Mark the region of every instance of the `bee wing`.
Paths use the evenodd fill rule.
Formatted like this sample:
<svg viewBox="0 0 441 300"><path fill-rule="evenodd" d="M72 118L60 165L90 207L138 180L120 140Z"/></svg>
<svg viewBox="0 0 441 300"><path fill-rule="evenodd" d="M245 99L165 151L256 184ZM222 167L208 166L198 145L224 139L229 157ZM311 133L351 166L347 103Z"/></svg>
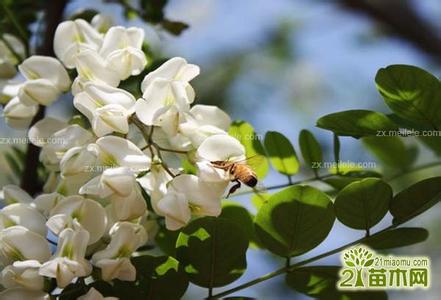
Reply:
<svg viewBox="0 0 441 300"><path fill-rule="evenodd" d="M266 188L261 181L258 181L257 185L253 188L254 193L257 194L265 194L269 193L269 192Z"/></svg>
<svg viewBox="0 0 441 300"><path fill-rule="evenodd" d="M260 165L261 166L264 162L266 158L265 157L265 156L258 154L257 154L235 163L242 163L247 165L253 169L253 171L256 171Z"/></svg>

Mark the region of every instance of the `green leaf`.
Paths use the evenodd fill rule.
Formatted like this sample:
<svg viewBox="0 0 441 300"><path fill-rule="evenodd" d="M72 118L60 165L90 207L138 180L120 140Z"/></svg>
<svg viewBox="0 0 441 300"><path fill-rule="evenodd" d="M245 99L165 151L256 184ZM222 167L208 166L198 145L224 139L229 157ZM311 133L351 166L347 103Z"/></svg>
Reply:
<svg viewBox="0 0 441 300"><path fill-rule="evenodd" d="M372 177L381 178L382 176L381 174L374 171L366 170L352 170L348 172L344 172L340 171L340 173L341 174L330 177L323 179L324 183L325 182L337 190L341 190L342 189L348 185L354 182L359 181L365 178Z"/></svg>
<svg viewBox="0 0 441 300"><path fill-rule="evenodd" d="M268 193L256 193L251 196L251 201L255 208L258 210L262 207L262 205L266 203L269 199L271 195Z"/></svg>
<svg viewBox="0 0 441 300"><path fill-rule="evenodd" d="M182 160L182 167L186 175L187 174L192 174L196 175L197 173L197 168L189 159L186 159Z"/></svg>
<svg viewBox="0 0 441 300"><path fill-rule="evenodd" d="M441 177L433 177L421 181L411 186L394 196L390 204L390 211L394 218L394 223L402 223L422 213L439 202L441 198Z"/></svg>
<svg viewBox="0 0 441 300"><path fill-rule="evenodd" d="M178 21L173 21L166 19L164 19L161 23L162 27L170 33L174 35L179 35L185 30L189 28L189 25L185 23Z"/></svg>
<svg viewBox="0 0 441 300"><path fill-rule="evenodd" d="M270 131L265 134L264 144L272 165L276 170L282 174L287 175L293 175L297 173L299 169L299 164L294 148L289 140L285 136L278 132Z"/></svg>
<svg viewBox="0 0 441 300"><path fill-rule="evenodd" d="M378 71L375 80L377 88L388 106L399 116L405 119L428 126L433 129L437 130L441 123L441 84L438 78L424 70L414 66L404 65L391 65Z"/></svg>
<svg viewBox="0 0 441 300"><path fill-rule="evenodd" d="M175 245L180 231L171 231L166 229L165 226L161 226L158 232L155 237L155 241L157 246L166 254L171 256L175 256L176 252Z"/></svg>
<svg viewBox="0 0 441 300"><path fill-rule="evenodd" d="M441 136L418 136L419 140L432 151L433 151L435 155L440 156L441 156Z"/></svg>
<svg viewBox="0 0 441 300"><path fill-rule="evenodd" d="M82 282L78 281L74 283L71 283L64 288L58 298L61 300L67 300L76 299L81 296L87 293L88 289Z"/></svg>
<svg viewBox="0 0 441 300"><path fill-rule="evenodd" d="M247 157L262 156L262 163L254 169L259 179L263 179L269 171L269 163L266 157L266 155L260 139L259 140L259 135L256 134L253 127L249 123L242 121L234 121L230 127L229 134L241 142L241 143L245 148Z"/></svg>
<svg viewBox="0 0 441 300"><path fill-rule="evenodd" d="M294 271L287 273L286 280L286 284L298 292L317 299L324 299L328 300L339 299L343 300L358 299L373 299L377 300L387 299L387 294L382 291L374 291L370 292L364 291L340 291L336 289L336 285L339 278L339 274L340 266L313 266L309 267L304 267L296 269Z"/></svg>
<svg viewBox="0 0 441 300"><path fill-rule="evenodd" d="M137 273L137 279L136 286L147 296L143 299L181 299L188 287L188 279L179 262L175 258L168 256L162 256L156 257L146 255L132 258L133 265L136 267ZM128 296L122 295L124 299ZM173 285L173 289L169 287Z"/></svg>
<svg viewBox="0 0 441 300"><path fill-rule="evenodd" d="M392 189L388 184L381 180L376 178L367 178L360 181L354 182L350 184L340 191L335 200L334 204L336 217L341 222L347 226L356 229L363 229L367 230L377 224L387 213L393 194Z"/></svg>
<svg viewBox="0 0 441 300"><path fill-rule="evenodd" d="M236 202L230 201L223 201L221 214L219 217L229 220L237 225L242 228L245 233L250 241L255 240L254 225L253 221L254 217L250 214L248 210Z"/></svg>
<svg viewBox="0 0 441 300"><path fill-rule="evenodd" d="M236 280L242 275L246 268L246 253L248 246L248 239L246 234L243 229L229 220L223 218L205 217L194 220L185 227L179 235L176 245L177 251L177 257L182 264L191 282L202 287L217 287L226 285Z"/></svg>
<svg viewBox="0 0 441 300"><path fill-rule="evenodd" d="M311 132L305 129L300 132L299 139L299 144L303 158L308 165L314 172L317 176L317 169L316 164L323 161L322 149L319 143Z"/></svg>
<svg viewBox="0 0 441 300"><path fill-rule="evenodd" d="M368 246L374 249L388 249L402 247L414 244L419 243L426 240L429 234L427 230L423 228L416 228L406 227L404 228L399 228L383 232L379 234L371 236L363 243Z"/></svg>
<svg viewBox="0 0 441 300"><path fill-rule="evenodd" d="M351 136L357 138L368 136L377 135L378 132L383 130L392 131L398 130L397 125L390 120L387 116L381 113L367 110L348 110L327 115L320 118L317 122L317 126L324 129L329 130L340 136Z"/></svg>
<svg viewBox="0 0 441 300"><path fill-rule="evenodd" d="M362 139L363 145L383 164L395 169L406 170L415 162L416 156L415 149L406 146L401 138L394 136L388 137L366 137Z"/></svg>
<svg viewBox="0 0 441 300"><path fill-rule="evenodd" d="M292 186L272 195L268 201L261 208L255 218L255 227L257 235L262 245L272 252L280 256L287 257L296 256L304 253L314 248L322 242L329 233L333 225L335 218L333 205L329 197L324 193L317 189L307 186Z"/></svg>

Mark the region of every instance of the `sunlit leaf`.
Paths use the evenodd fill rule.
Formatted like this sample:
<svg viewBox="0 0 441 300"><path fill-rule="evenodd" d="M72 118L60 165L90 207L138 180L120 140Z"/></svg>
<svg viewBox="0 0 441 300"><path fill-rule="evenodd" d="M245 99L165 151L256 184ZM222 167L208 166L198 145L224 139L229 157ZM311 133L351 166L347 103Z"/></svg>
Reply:
<svg viewBox="0 0 441 300"><path fill-rule="evenodd" d="M428 126L433 129L439 130L441 123L441 84L438 78L424 70L414 66L404 65L391 65L378 71L375 80L377 88L388 106L399 116L405 119Z"/></svg>
<svg viewBox="0 0 441 300"><path fill-rule="evenodd" d="M280 133L274 131L270 131L266 133L264 141L265 148L270 159L271 164L276 170L282 174L287 175L293 175L297 173L299 169L299 164L294 148L289 140L285 136Z"/></svg>
<svg viewBox="0 0 441 300"><path fill-rule="evenodd" d="M307 186L292 186L272 195L268 201L261 208L255 218L255 226L257 235L262 245L272 252L280 256L287 257L300 255L314 248L324 240L332 228L335 218L334 211L332 203L327 195L317 189Z"/></svg>
<svg viewBox="0 0 441 300"><path fill-rule="evenodd" d="M254 129L249 123L242 121L234 121L229 130L229 134L241 142L244 146L246 150L246 157L263 156L262 162L255 170L259 178L259 179L263 179L269 171L269 161L265 158L266 154L262 145L261 140L254 130Z"/></svg>
<svg viewBox="0 0 441 300"><path fill-rule="evenodd" d="M262 207L262 205L266 203L269 199L271 195L268 193L256 193L251 196L251 201L255 208L258 210Z"/></svg>

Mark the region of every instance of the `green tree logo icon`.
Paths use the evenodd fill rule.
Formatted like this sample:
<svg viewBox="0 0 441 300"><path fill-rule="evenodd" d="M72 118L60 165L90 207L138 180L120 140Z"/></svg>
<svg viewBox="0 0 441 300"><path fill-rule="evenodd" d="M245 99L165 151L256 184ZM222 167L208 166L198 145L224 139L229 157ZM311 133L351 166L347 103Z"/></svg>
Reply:
<svg viewBox="0 0 441 300"><path fill-rule="evenodd" d="M356 276L355 287L364 287L362 275L363 268L371 266L375 260L372 258L373 255L374 254L367 249L362 247L353 248L346 252L343 257L344 263L345 261L346 266L350 267L355 268L356 272Z"/></svg>

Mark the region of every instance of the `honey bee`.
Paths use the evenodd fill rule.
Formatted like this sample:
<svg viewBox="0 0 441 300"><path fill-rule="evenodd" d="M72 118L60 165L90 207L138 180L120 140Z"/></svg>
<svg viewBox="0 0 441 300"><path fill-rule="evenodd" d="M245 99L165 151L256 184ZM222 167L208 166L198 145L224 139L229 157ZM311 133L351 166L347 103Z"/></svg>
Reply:
<svg viewBox="0 0 441 300"><path fill-rule="evenodd" d="M256 173L250 165L251 159L253 160L253 164L257 160L255 159L259 159L259 156L254 156L245 160L233 162L229 161L212 161L211 164L215 167L223 170L229 173L231 182L235 183L230 189L228 193L227 198L232 194L238 189L240 188L242 183L248 186L253 188L257 185L258 181Z"/></svg>

